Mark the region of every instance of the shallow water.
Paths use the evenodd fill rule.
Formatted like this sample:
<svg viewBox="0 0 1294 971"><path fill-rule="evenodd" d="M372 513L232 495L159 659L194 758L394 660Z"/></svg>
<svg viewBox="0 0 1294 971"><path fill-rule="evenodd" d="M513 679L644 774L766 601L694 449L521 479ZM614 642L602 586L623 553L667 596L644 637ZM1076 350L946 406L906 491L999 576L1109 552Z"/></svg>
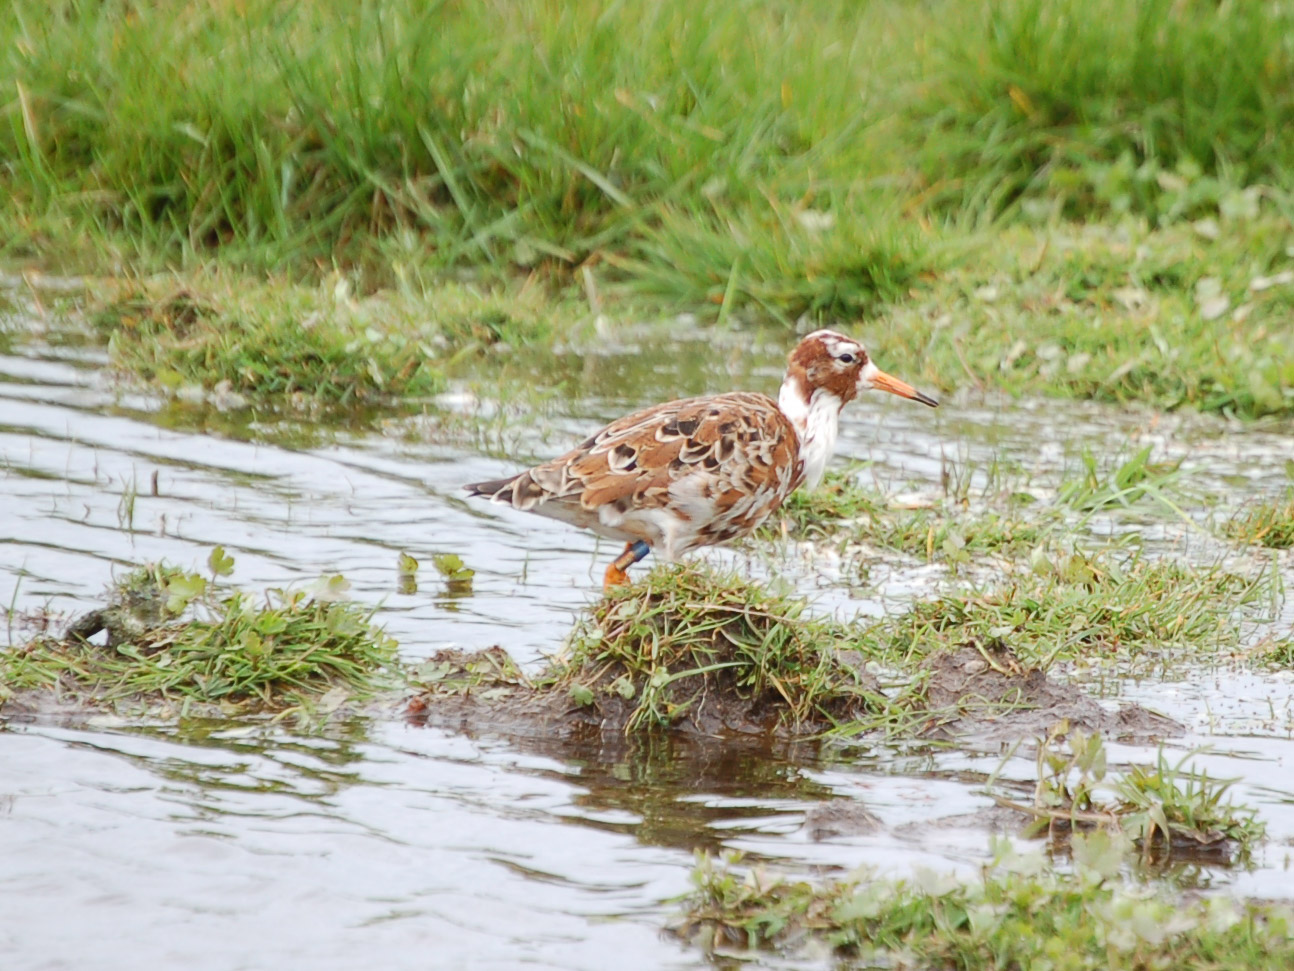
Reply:
<svg viewBox="0 0 1294 971"><path fill-rule="evenodd" d="M0 731L0 961L8 968L286 967L661 968L707 966L704 957L661 932L688 884L695 849L738 849L787 869L821 874L865 864L900 875L919 865L973 872L988 853L988 831L965 816L991 806L979 785L1001 754L867 745L794 749L663 741L582 746L526 737L470 736L390 722L357 720L315 738L236 722L141 728L103 718L85 727L12 723ZM235 582L251 590L343 573L413 660L447 646L503 646L525 664L559 648L577 613L595 597L610 546L560 524L461 499L460 485L556 452L628 408L665 397L726 387L776 388L783 341L734 333L681 347L645 332L605 349L506 362L508 381L568 391L504 407L499 421L481 420L498 405L469 383L374 432L260 420L119 391L97 349L32 338L0 358L0 599L17 611L72 616L94 605L115 571L148 559L198 567L217 543L236 556ZM1225 496L1224 507L1283 486L1291 429L1061 402L955 399L936 412L877 397L847 411L840 447L890 492L937 498L947 477L970 483L972 496L1002 476L1045 497L1085 448L1107 456L1154 444L1157 458L1183 458L1193 488ZM1257 806L1271 837L1249 869L1198 869L1190 882L1258 896L1294 896L1294 686L1288 678L1244 672L1223 661L1134 682L1095 665L1070 672L1110 695L1142 701L1185 722L1193 733L1172 749L1211 746L1197 761L1213 775L1240 778L1236 797ZM875 561L865 582L822 546L714 552L714 557L790 578L824 609L845 616L893 609L947 580L941 568L899 558ZM1212 563L1225 550L1201 530L1162 518L1094 520L1095 533L1134 531L1153 549ZM856 835L814 836L813 813L831 800L867 807L880 826ZM436 552L458 552L476 572L472 595L451 598L430 566ZM396 557L405 550L423 563L417 592L400 592ZM1032 779L1033 760L1011 760L1005 779ZM1111 745L1117 758L1148 762L1153 750ZM1273 629L1287 633L1294 618L1287 600ZM1232 557L1241 568L1258 569L1258 558ZM1288 555L1277 566L1294 580Z"/></svg>

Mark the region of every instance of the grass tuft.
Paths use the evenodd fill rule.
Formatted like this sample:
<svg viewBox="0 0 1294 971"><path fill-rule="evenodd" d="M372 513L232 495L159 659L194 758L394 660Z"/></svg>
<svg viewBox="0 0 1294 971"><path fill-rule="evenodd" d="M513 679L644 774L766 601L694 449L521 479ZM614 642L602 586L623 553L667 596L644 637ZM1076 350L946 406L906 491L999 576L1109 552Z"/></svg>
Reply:
<svg viewBox="0 0 1294 971"><path fill-rule="evenodd" d="M1097 458L1088 448L1082 452L1083 473L1077 478L1071 478L1062 485L1057 497L1057 503L1084 512L1096 512L1113 508L1127 508L1141 503L1154 502L1176 512L1178 508L1174 501L1181 491L1179 480L1183 477L1179 463L1153 463L1149 461L1153 446L1145 446L1129 459L1105 473L1099 471Z"/></svg>
<svg viewBox="0 0 1294 971"><path fill-rule="evenodd" d="M1032 806L999 797L996 802L1036 818L1035 832L1047 831L1050 837L1104 826L1123 834L1140 848L1143 860L1162 863L1170 859L1175 849L1190 851L1214 846L1248 859L1254 846L1265 837L1266 828L1253 808L1237 805L1226 796L1232 783L1189 770L1185 764L1195 753L1187 753L1175 764L1169 763L1161 746L1154 766L1134 766L1107 779L1107 752L1100 734L1087 734L1062 723L1037 748L1037 779ZM1064 749L1060 743L1060 735L1066 736Z"/></svg>
<svg viewBox="0 0 1294 971"><path fill-rule="evenodd" d="M444 389L446 367L454 356L498 344L521 345L548 339L550 324L539 300L448 284L419 297L390 291L362 299L353 298L345 282L335 278L331 287L305 287L283 283L255 284L217 274L196 280L192 290L161 283L139 283L91 311L93 327L106 338L114 365L172 392L190 385L220 392L223 401L278 406L302 403L338 407L421 398Z"/></svg>
<svg viewBox="0 0 1294 971"><path fill-rule="evenodd" d="M1057 658L1076 658L1096 653L1121 654L1178 649L1215 651L1238 643L1238 610L1267 596L1263 589L1270 577L1251 580L1216 569L1197 570L1174 563L1135 558L1122 563L1111 557L1091 557L1078 553L1050 555L1039 551L1030 570L1015 575L1011 581L981 592L955 593L916 603L908 612L877 627L878 651L904 660L975 640L1004 639L1022 660L1033 665Z"/></svg>
<svg viewBox="0 0 1294 971"><path fill-rule="evenodd" d="M262 602L241 591L220 595L206 578L165 566L151 566L135 571L118 583L109 606L75 621L64 640L43 637L0 653L0 681L10 691L51 690L84 706L179 704L186 709L195 704L272 711L317 705L326 694L338 699L369 695L388 679L396 660L396 643L372 625L372 610L335 599L347 586L340 576L326 579L312 591L269 590ZM87 639L106 629L108 644L96 645ZM226 573L232 559L224 558L225 567L217 559L213 572Z"/></svg>
<svg viewBox="0 0 1294 971"><path fill-rule="evenodd" d="M702 729L771 730L783 727L804 731L849 720L870 708L880 691L872 678L842 653L852 647L847 627L804 616L805 601L785 597L741 578L702 567L676 566L653 570L644 579L599 601L572 635L566 652L541 679L546 690L565 690L576 705L597 707L611 721L631 730L688 723Z"/></svg>
<svg viewBox="0 0 1294 971"><path fill-rule="evenodd" d="M1251 504L1242 509L1225 523L1223 531L1228 538L1241 542L1276 549L1289 549L1294 546L1294 486L1287 489L1281 498Z"/></svg>

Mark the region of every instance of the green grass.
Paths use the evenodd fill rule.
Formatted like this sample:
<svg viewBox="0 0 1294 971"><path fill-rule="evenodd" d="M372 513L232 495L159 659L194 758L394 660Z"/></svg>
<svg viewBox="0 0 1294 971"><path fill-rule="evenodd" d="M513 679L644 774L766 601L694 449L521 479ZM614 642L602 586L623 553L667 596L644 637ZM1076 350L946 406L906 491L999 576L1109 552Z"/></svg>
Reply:
<svg viewBox="0 0 1294 971"><path fill-rule="evenodd" d="M784 596L741 578L700 567L678 566L653 570L640 581L599 601L572 634L566 650L537 682L545 691L566 691L574 704L616 709L626 731L693 721L699 724L760 730L823 727L852 718L875 703L877 687L859 668L845 664L838 652L853 647L849 628L805 615L805 601Z"/></svg>
<svg viewBox="0 0 1294 971"><path fill-rule="evenodd" d="M326 695L339 702L353 696L366 697L393 678L396 643L372 625L373 610L335 599L347 586L339 576L322 581L314 591L269 591L262 600L242 591L222 592L202 576L163 566L140 568L121 580L112 593L110 603L83 632L106 627L109 643L102 647L72 633L60 641L46 636L0 653L0 682L7 692L42 689L89 708L173 705L184 711L195 705L217 705L227 710L280 710L316 707ZM213 577L227 573L233 562L218 549L212 559Z"/></svg>
<svg viewBox="0 0 1294 971"><path fill-rule="evenodd" d="M0 12L0 72L14 82L1 93L0 255L38 265L201 275L214 262L236 292L268 270L285 281L348 281L359 294L381 289L431 303L448 283L486 294L467 313L482 328L513 314L512 303L560 307L554 327L520 327L521 342L548 342L568 332L575 300L614 320L648 319L684 308L706 319L838 322L870 339L885 366L931 389L969 388L1203 409L1247 417L1294 412L1294 285L1271 283L1294 264L1294 148L1284 135L1294 124L1294 14L1277 4L1173 0L949 0L944 4L691 0L418 2L289 4L276 0L170 6L146 3L16 0ZM398 389L425 329L396 313L373 350L358 319L308 338L284 326L234 334L247 353L175 346L120 355L125 365L152 375L193 370L200 384L312 386L295 372L321 359L341 366L340 399ZM252 358L282 346L279 377L258 373ZM437 369L424 360L414 371L429 382ZM338 349L357 361L349 377Z"/></svg>
<svg viewBox="0 0 1294 971"><path fill-rule="evenodd" d="M1052 534L1058 518L1052 510L1036 511L1026 519L1014 502L1006 512L991 510L968 513L953 502L930 508L904 509L892 507L882 495L858 483L854 474L832 471L817 490L793 492L761 535L772 539L786 534L797 538L814 538L846 544L862 542L878 547L900 551L931 561L942 560L955 568L969 564L977 556L987 554L1018 556L1045 542Z"/></svg>
<svg viewBox="0 0 1294 971"><path fill-rule="evenodd" d="M822 886L778 877L760 870L740 871L734 861L720 866L704 856L693 876L696 887L678 931L717 955L736 947L766 947L794 956L824 945L849 966L913 966L978 971L1013 968L1051 968L1057 971L1105 971L1110 968L1179 968L1191 971L1278 971L1294 962L1294 918L1284 905L1234 901L1224 896L1183 899L1172 892L1119 879L1128 849L1116 835L1097 832L1074 838L1075 875L1063 875L1047 869L1041 855L1019 853L1004 842L997 844L994 860L977 876L965 880L922 870L910 880L891 880L868 872Z"/></svg>
<svg viewBox="0 0 1294 971"><path fill-rule="evenodd" d="M930 200L951 212L1004 211L1029 200L1070 217L1136 212L1161 222L1212 214L1220 204L1243 205L1232 187L1262 184L1290 187L1294 148L1285 134L1294 123L1294 12L1284 5L1193 0L975 0L961 5L936 28L916 111L924 138L919 157Z"/></svg>
<svg viewBox="0 0 1294 971"><path fill-rule="evenodd" d="M917 227L888 217L898 206L869 159L867 93L875 83L871 55L883 49L873 16L842 0L819 0L805 17L798 5L650 0L607 7L599 3L420 3L288 5L274 0L168 8L137 4L127 18L119 5L67 0L55 9L27 0L0 14L7 72L14 80L0 151L18 162L6 175L19 236L9 249L39 251L52 225L65 215L134 261L187 259L214 249L255 266L353 264L386 278L391 259L445 269L557 272L594 264L650 293L706 302L762 303L780 314L857 312L897 293L931 263ZM833 229L814 229L819 211L839 217Z"/></svg>
<svg viewBox="0 0 1294 971"><path fill-rule="evenodd" d="M924 656L939 648L952 648L976 639L986 643L1002 638L1022 661L1032 664L1092 655L1123 656L1147 652L1213 652L1238 645L1240 612L1244 607L1269 600L1269 575L1251 580L1217 569L1193 569L1173 563L1136 557L1122 562L1110 555L1089 556L1079 553L1038 552L1030 568L1019 571L1007 581L981 591L951 593L938 598L918 601L905 613L875 628L868 638L878 655L907 659Z"/></svg>
<svg viewBox="0 0 1294 971"><path fill-rule="evenodd" d="M343 280L312 287L277 281L266 284L218 273L195 276L181 289L172 278L133 283L89 311L93 327L107 340L113 365L169 391L192 385L236 394L251 403L281 407L295 403L344 407L380 402L416 401L445 388L447 367L459 358L495 344L524 345L547 340L559 311L550 301L449 283L419 297L392 291L361 298L351 295Z"/></svg>
<svg viewBox="0 0 1294 971"><path fill-rule="evenodd" d="M649 292L767 304L782 313L853 311L901 290L930 259L915 221L892 218L905 210L977 218L1030 194L1055 199L1069 215L1133 209L1160 216L1214 209L1234 186L1287 185L1294 153L1282 135L1294 119L1290 13L1272 4L1052 0L962 0L929 8L888 0L862 5L840 0L771 3L665 0L481 5L405 0L374 6L265 0L188 6L20 0L3 13L5 74L15 80L0 135L26 246L37 247L58 214L112 232L140 255L184 255L219 248L253 262L358 260L376 266L387 245L407 255L422 245L434 266L577 266L592 258L618 268ZM1172 194L1195 171L1212 181L1181 203Z"/></svg>
<svg viewBox="0 0 1294 971"><path fill-rule="evenodd" d="M1153 463L1149 461L1153 446L1145 446L1129 459L1102 473L1097 458L1086 448L1081 457L1083 468L1082 474L1063 483L1057 497L1058 504L1084 512L1096 512L1112 508L1127 508L1149 501L1177 511L1176 500L1180 499L1182 473L1179 463Z"/></svg>
<svg viewBox="0 0 1294 971"><path fill-rule="evenodd" d="M1243 508L1224 524L1223 532L1228 538L1241 542L1276 549L1289 549L1294 546L1294 487L1290 487L1281 497L1266 501L1255 502Z"/></svg>
<svg viewBox="0 0 1294 971"><path fill-rule="evenodd" d="M1136 766L1107 777L1107 752L1100 734L1085 734L1062 723L1051 737L1040 740L1037 750L1037 776L1031 805L997 796L998 803L1036 817L1035 834L1046 830L1051 837L1103 827L1118 831L1139 848L1144 861L1168 862L1175 848L1221 847L1245 861L1267 832L1253 808L1237 805L1227 796L1231 783L1192 771L1186 764L1196 753L1187 753L1171 765L1161 747L1154 766ZM1065 735L1063 747L1057 734Z"/></svg>

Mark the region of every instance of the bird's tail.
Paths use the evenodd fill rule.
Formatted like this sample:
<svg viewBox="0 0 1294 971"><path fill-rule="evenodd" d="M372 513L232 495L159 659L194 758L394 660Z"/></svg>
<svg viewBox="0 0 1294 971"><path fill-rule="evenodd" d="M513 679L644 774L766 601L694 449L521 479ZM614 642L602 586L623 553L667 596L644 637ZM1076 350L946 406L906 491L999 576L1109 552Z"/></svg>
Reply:
<svg viewBox="0 0 1294 971"><path fill-rule="evenodd" d="M511 502L514 483L524 473L499 479L485 481L464 485L463 487L468 493L469 497L482 497L496 501Z"/></svg>

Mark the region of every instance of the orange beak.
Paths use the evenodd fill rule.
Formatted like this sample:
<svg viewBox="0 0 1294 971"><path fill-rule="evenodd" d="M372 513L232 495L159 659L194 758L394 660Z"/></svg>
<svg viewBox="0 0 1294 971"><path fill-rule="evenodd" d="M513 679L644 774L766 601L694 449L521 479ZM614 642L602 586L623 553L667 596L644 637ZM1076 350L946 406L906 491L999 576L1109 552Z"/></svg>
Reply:
<svg viewBox="0 0 1294 971"><path fill-rule="evenodd" d="M935 399L915 389L906 383L882 371L878 371L872 377L871 382L873 387L908 399L917 401L931 407L937 407L938 403Z"/></svg>

